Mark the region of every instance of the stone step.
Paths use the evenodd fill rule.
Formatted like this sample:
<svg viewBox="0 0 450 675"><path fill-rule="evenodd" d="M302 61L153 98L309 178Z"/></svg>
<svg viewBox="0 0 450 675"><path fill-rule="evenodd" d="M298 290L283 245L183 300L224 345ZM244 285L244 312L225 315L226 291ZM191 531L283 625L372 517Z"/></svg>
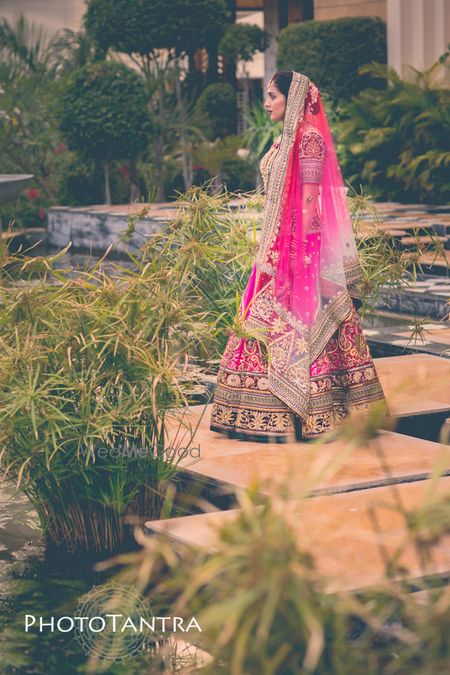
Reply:
<svg viewBox="0 0 450 675"><path fill-rule="evenodd" d="M361 590L383 582L385 578L385 555L391 556L401 549L398 561L407 571L405 578L413 583L425 579L447 579L450 572L450 536L443 537L433 551L432 562L424 569L418 552L409 539L405 520L398 508L398 499L406 511L417 509L428 500L450 495L450 477L421 481L394 486L384 486L355 492L315 497L307 500L286 502L284 512L292 523L302 548L314 556L317 568L327 579L324 590L331 593L340 590ZM145 526L149 532L167 535L174 540L211 551L216 550L218 538L217 530L223 523L229 523L238 516L239 509L207 513L157 521L148 521Z"/></svg>
<svg viewBox="0 0 450 675"><path fill-rule="evenodd" d="M339 493L395 483L423 480L427 477L437 461L442 458L442 471L450 471L450 451L440 444L423 438L424 434L438 439L441 428L450 414L450 360L433 356L421 354L384 358L374 360L388 403L391 414L398 425L397 431L382 430L377 438L364 446L353 450L347 441L337 439L330 443L321 442L320 437L315 444L298 442L293 439L283 445L230 439L225 435L210 430L211 405L191 406L184 419L184 428L180 430L174 419L172 428L169 432L168 445L174 448L189 447L189 428L195 431L190 448L177 463L178 478L188 492L201 494L223 508L230 508L235 502L233 488L247 489L257 477L264 479L276 474L286 481L290 498L298 498L305 494ZM269 496L262 490L261 497Z"/></svg>
<svg viewBox="0 0 450 675"><path fill-rule="evenodd" d="M435 441L439 440L440 430L450 412L450 360L440 357L427 354L412 354L401 356L396 356L373 359L383 388L385 392L391 416L395 419L397 432Z"/></svg>
<svg viewBox="0 0 450 675"><path fill-rule="evenodd" d="M420 353L425 353L450 359L450 328L447 322L436 322L427 321L422 324L422 330L413 336L414 324L406 325L370 326L363 330L372 354L381 357Z"/></svg>
<svg viewBox="0 0 450 675"><path fill-rule="evenodd" d="M305 495L334 494L385 485L422 480L429 476L437 462L441 462L443 471L450 474L450 449L438 443L383 430L378 437L362 447L355 449L346 441L338 440L328 443L308 444L294 441L280 445L233 440L209 430L210 410L208 406L196 434L194 444L199 450L199 458L184 457L178 464L178 472L190 479L191 484L201 485L213 500L215 490L218 496L230 494L229 504L233 505L234 488L249 489L256 480L266 481L275 476L277 480L267 488L262 487L258 491L261 496L269 498L280 482L285 485L290 499L298 499Z"/></svg>

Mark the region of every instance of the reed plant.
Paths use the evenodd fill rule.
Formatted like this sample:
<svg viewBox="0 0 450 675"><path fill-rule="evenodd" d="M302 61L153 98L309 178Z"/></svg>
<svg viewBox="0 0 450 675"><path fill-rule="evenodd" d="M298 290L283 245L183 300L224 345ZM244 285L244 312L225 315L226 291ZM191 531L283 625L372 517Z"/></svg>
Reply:
<svg viewBox="0 0 450 675"><path fill-rule="evenodd" d="M151 237L141 249L139 255L142 262L158 260L161 267L172 270L179 284L186 288L195 296L202 318L210 324L211 332L195 345L197 356L202 363L215 364L223 351L231 329L235 327L239 320L238 306L240 297L243 293L251 270L256 249L256 228L259 223L259 203L251 193L238 196L225 191L211 194L212 181L201 187L195 186L178 197L176 215L163 231Z"/></svg>
<svg viewBox="0 0 450 675"><path fill-rule="evenodd" d="M81 272L57 267L61 254L53 257L3 256L0 292L0 465L3 480L11 481L30 498L49 543L69 549L112 550L123 544L125 533L123 516L160 517L167 482L176 469L177 452L167 453L168 429L182 424L183 410L204 389L199 368L189 362L189 354L211 330L189 286L177 282L176 271L165 266L162 260L152 259L143 263L132 256L133 269L111 262L107 273L103 259ZM190 445L191 431L184 429L184 446Z"/></svg>
<svg viewBox="0 0 450 675"><path fill-rule="evenodd" d="M361 304L360 313L361 317L374 315L379 308L388 300L391 294L406 291L417 279L418 275L424 272L424 255L428 254L430 258L427 265L437 262L448 266L444 245L439 236L429 229L417 228L412 231L412 242L408 250L403 250L398 241L389 231L383 218L371 196L361 187L359 193L350 185L348 197L349 208L357 244L362 273L361 289ZM425 244L423 234L427 234L427 241Z"/></svg>

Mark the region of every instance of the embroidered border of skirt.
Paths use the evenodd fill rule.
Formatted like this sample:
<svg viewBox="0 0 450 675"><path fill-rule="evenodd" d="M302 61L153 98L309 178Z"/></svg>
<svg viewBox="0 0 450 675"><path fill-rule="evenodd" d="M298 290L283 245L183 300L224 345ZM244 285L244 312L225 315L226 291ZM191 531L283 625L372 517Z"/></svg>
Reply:
<svg viewBox="0 0 450 675"><path fill-rule="evenodd" d="M278 440L282 437L290 438L299 424L299 419L288 406L270 391L267 370L267 358L261 345L255 338L239 338L231 332L220 365L212 405L210 428L215 431L229 432L242 438L253 437L263 440ZM310 409L307 419L301 422L302 438L313 438L334 428L352 410L369 408L374 402L385 399L356 311L352 311L333 336L317 359L310 365Z"/></svg>

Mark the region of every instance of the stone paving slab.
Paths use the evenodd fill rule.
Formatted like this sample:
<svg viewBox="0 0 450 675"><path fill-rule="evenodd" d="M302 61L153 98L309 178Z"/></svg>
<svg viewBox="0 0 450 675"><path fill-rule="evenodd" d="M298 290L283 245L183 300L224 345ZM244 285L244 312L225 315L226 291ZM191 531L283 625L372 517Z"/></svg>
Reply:
<svg viewBox="0 0 450 675"><path fill-rule="evenodd" d="M376 369L386 396L390 413L395 417L450 411L450 360L427 354L412 354L410 355L379 358L374 360Z"/></svg>
<svg viewBox="0 0 450 675"><path fill-rule="evenodd" d="M423 333L412 337L414 325L398 325L364 328L364 333L372 352L380 357L387 356L425 353L445 358L450 359L450 327L448 322L434 323L430 322L422 325Z"/></svg>
<svg viewBox="0 0 450 675"><path fill-rule="evenodd" d="M263 481L276 477L276 483L268 489L263 487L257 491L262 495L270 496L279 481L285 484L290 498L295 499L305 495L330 494L370 488L376 486L422 480L428 477L438 462L443 471L450 474L450 449L437 443L388 431L381 431L378 437L363 447L355 449L347 442L341 440L326 444L308 444L294 441L282 445L231 440L225 436L209 430L209 410L207 410L195 438L194 446L199 447L200 459L183 458L177 466L193 478L202 479L205 484L224 486L232 491L235 487L247 490L257 478Z"/></svg>
<svg viewBox="0 0 450 675"><path fill-rule="evenodd" d="M314 443L301 443L294 438L283 444L253 442L245 440L231 440L226 435L210 430L211 405L191 407L184 421L185 429L180 431L175 425L169 437L169 447L187 447L189 440L189 424L195 432L192 444L196 453L183 457L178 464L179 469L194 478L201 479L210 484L248 488L255 477L266 478L277 474L289 477L289 495L297 497L312 490L316 493L348 491L397 482L421 480L427 477L437 461L446 453L441 469L450 471L450 451L439 443L389 431L382 431L377 439L364 447L352 450L348 442L341 440L325 443L319 440ZM450 413L450 361L427 355L409 355L374 360L392 415L399 418L421 416L432 413Z"/></svg>
<svg viewBox="0 0 450 675"><path fill-rule="evenodd" d="M441 478L436 481L422 481L394 486L386 486L349 493L315 497L307 500L287 502L285 512L297 533L303 549L309 551L314 556L318 570L328 578L324 591L331 592L339 590L358 590L382 583L385 575L385 555L391 556L401 548L402 552L397 561L407 569L406 577L409 581L429 577L440 576L447 577L450 572L450 536L443 537L433 551L432 561L425 570L416 549L410 543L404 518L398 510L398 499L408 512L417 509L429 500L450 495L450 478ZM217 528L236 517L239 510L213 512L158 521L147 521L146 526L150 532L166 534L175 540L212 551L217 547Z"/></svg>

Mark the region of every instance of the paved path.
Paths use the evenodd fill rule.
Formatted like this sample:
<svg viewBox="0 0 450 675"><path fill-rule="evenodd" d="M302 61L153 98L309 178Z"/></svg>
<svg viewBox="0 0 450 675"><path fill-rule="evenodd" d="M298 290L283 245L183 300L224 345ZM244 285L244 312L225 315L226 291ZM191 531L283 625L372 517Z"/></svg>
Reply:
<svg viewBox="0 0 450 675"><path fill-rule="evenodd" d="M396 506L400 502L405 509L417 509L425 502L450 493L450 477L436 479L431 476L450 474L450 446L382 429L377 437L356 448L342 439L327 443L306 443L266 444L230 439L209 429L210 406L195 406L190 409L189 423L196 429L193 444L200 452L199 458L185 457L180 463L180 471L194 483L196 479L211 489L218 486L225 492L255 488L261 499L273 499L282 485L286 494L286 504L302 545L316 557L318 567L329 579L327 590L363 588L382 581L384 572L383 552L391 555L401 547L400 562L407 567L409 579L450 573L450 537L444 538L434 552L433 564L424 571L419 554L409 541L405 520ZM450 361L433 356L411 355L374 360L394 419L419 415L426 422L428 415L438 412L450 414ZM213 550L217 539L216 527L238 515L238 509L220 511L145 523L149 531L169 534L173 539ZM174 428L171 437L172 444L186 446L189 437L187 419L184 432Z"/></svg>

